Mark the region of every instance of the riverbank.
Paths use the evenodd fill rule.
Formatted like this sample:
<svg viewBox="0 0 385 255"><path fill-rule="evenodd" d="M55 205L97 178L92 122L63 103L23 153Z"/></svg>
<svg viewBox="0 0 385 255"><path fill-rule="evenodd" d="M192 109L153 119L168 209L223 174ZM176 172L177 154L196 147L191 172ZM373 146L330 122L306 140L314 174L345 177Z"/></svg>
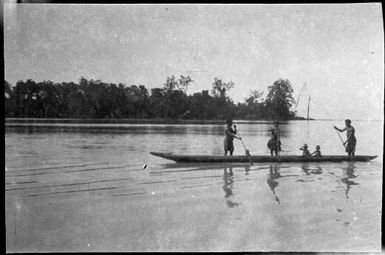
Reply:
<svg viewBox="0 0 385 255"><path fill-rule="evenodd" d="M12 123L12 124L23 123L30 123L34 124L47 123L61 123L92 124L225 124L225 120L203 120L181 119L119 119L81 119L59 118L5 118L5 124ZM250 124L272 124L273 120L234 120L235 123ZM282 120L279 124L287 124L287 120Z"/></svg>

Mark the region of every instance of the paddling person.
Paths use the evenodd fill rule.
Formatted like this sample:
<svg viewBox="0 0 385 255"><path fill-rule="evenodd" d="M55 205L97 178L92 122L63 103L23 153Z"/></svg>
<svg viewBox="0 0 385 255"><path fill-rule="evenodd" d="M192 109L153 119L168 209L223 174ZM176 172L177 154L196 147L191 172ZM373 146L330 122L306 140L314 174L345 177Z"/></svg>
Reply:
<svg viewBox="0 0 385 255"><path fill-rule="evenodd" d="M310 152L309 152L307 144L305 144L299 149L303 151L303 156L309 156L310 154Z"/></svg>
<svg viewBox="0 0 385 255"><path fill-rule="evenodd" d="M271 133L271 138L267 144L267 148L268 146L270 150L270 154L273 156L272 152L270 148L271 147L277 148L278 149L274 150L276 156L278 155L281 150L281 130L279 130L278 123L279 125L278 121L274 121L274 125L272 129L270 129ZM274 145L273 146L272 141L275 141L276 144ZM269 145L270 142L270 147Z"/></svg>
<svg viewBox="0 0 385 255"><path fill-rule="evenodd" d="M321 156L320 146L318 145L316 145L316 151L315 151L309 155L314 155L314 157L321 157L322 155Z"/></svg>
<svg viewBox="0 0 385 255"><path fill-rule="evenodd" d="M267 146L270 150L271 156L273 156L275 154L276 157L278 155L278 151L281 151L281 143L282 142L278 141L278 138L276 134L272 134L271 137L272 138L268 141Z"/></svg>
<svg viewBox="0 0 385 255"><path fill-rule="evenodd" d="M355 150L357 141L355 135L355 130L353 126L351 126L351 121L350 119L346 119L345 122L345 126L347 126L343 129L340 129L335 126L334 127L337 131L342 132L346 131L347 139L343 144L344 145L349 156L354 156L355 154Z"/></svg>
<svg viewBox="0 0 385 255"><path fill-rule="evenodd" d="M231 157L233 154L234 149L233 140L234 138L238 139L242 139L236 135L237 131L236 130L236 125L234 125L234 130L232 127L233 123L231 119L227 119L226 122L227 126L225 131L224 148L224 155L227 156L227 152L229 151Z"/></svg>

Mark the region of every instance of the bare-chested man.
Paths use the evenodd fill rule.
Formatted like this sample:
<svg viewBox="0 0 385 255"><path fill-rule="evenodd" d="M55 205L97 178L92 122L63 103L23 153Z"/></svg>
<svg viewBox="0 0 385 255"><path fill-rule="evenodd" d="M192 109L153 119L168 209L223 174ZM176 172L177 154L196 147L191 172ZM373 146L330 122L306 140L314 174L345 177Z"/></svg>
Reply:
<svg viewBox="0 0 385 255"><path fill-rule="evenodd" d="M346 127L344 129L340 129L335 126L333 127L340 132L342 132L346 131L347 139L343 144L346 145L346 151L350 157L355 155L355 150L357 141L355 135L355 130L353 126L351 126L351 121L350 119L346 119L345 122Z"/></svg>

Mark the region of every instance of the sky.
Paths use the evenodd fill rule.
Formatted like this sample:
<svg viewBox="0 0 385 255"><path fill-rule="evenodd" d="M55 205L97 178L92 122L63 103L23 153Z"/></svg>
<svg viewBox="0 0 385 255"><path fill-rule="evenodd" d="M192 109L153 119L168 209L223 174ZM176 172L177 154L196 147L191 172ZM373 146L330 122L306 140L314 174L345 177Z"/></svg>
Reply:
<svg viewBox="0 0 385 255"><path fill-rule="evenodd" d="M139 5L129 4L123 5L10 4L4 3L4 47L5 79L13 85L20 80L32 79L36 81L50 80L56 82L78 82L81 77L112 83L123 83L127 85L142 84L149 88L162 87L168 76L189 75L194 81L188 89L187 94L210 89L215 77L227 82L232 80L236 86L228 93L235 103L244 101L252 90L264 91L265 96L269 86L279 79L288 79L294 88L293 98L297 100L303 87L296 110L300 116L306 116L308 101L310 96L310 117L318 119L338 119L375 120L384 118L384 38L381 3L341 4L285 4L215 5L201 4L157 5L153 4Z"/></svg>

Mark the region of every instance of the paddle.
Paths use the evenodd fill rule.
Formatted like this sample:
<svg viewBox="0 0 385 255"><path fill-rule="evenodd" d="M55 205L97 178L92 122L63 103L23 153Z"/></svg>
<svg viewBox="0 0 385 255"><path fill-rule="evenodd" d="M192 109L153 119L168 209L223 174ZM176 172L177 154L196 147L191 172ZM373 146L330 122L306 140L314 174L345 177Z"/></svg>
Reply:
<svg viewBox="0 0 385 255"><path fill-rule="evenodd" d="M240 139L244 148L245 152L246 155L251 165L253 165L253 163L250 157L251 157L249 150L247 149L238 131L238 136Z"/></svg>
<svg viewBox="0 0 385 255"><path fill-rule="evenodd" d="M346 147L342 138L338 131L336 130L337 133L344 147L345 149Z"/></svg>

